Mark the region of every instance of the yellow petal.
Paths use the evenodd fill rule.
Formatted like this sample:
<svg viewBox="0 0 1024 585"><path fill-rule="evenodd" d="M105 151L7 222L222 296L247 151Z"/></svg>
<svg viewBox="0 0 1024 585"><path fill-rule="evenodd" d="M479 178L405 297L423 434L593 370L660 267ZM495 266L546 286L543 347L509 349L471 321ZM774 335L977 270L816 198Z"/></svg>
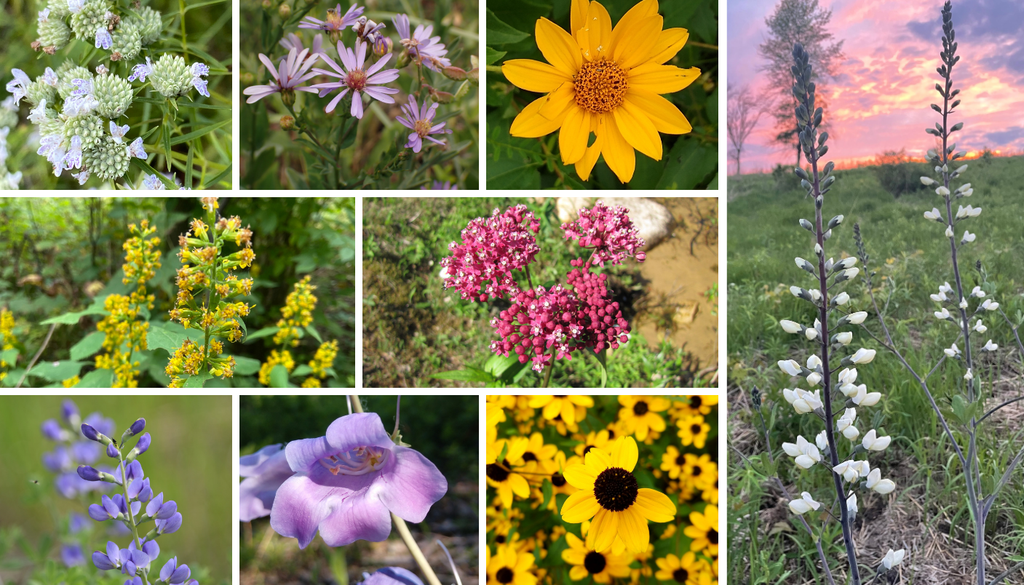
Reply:
<svg viewBox="0 0 1024 585"><path fill-rule="evenodd" d="M529 553L519 553L517 557L517 561L514 567L516 573L525 572L529 570L534 565L535 559L534 555Z"/></svg>
<svg viewBox="0 0 1024 585"><path fill-rule="evenodd" d="M514 494L519 496L521 498L528 498L530 493L530 487L525 478L520 475L514 473L509 476L509 483Z"/></svg>
<svg viewBox="0 0 1024 585"><path fill-rule="evenodd" d="M664 29L660 34L657 42L652 50L652 54L644 61L656 64L662 64L673 58L688 40L688 33L687 29L679 28Z"/></svg>
<svg viewBox="0 0 1024 585"><path fill-rule="evenodd" d="M570 18L571 22L570 34L574 35L578 30L584 26L590 2L589 0L572 0L570 12L571 12Z"/></svg>
<svg viewBox="0 0 1024 585"><path fill-rule="evenodd" d="M612 448L612 453L611 462L612 466L621 468L629 472L632 472L638 460L638 449L635 440L631 437L627 436L617 440Z"/></svg>
<svg viewBox="0 0 1024 585"><path fill-rule="evenodd" d="M559 415L561 406L561 401L557 400L553 400L543 408L542 414L545 419L549 420L553 420Z"/></svg>
<svg viewBox="0 0 1024 585"><path fill-rule="evenodd" d="M563 164L574 164L585 155L590 133L590 113L578 107L570 108L561 128L559 136L559 145ZM575 423L575 405L568 400L563 399L563 419L570 425Z"/></svg>
<svg viewBox="0 0 1024 585"><path fill-rule="evenodd" d="M520 112L514 120L511 126L510 132L513 137L535 138L547 135L559 129L563 119L557 119L551 120L539 114L540 108L547 102L547 96L536 99Z"/></svg>
<svg viewBox="0 0 1024 585"><path fill-rule="evenodd" d="M498 492L499 498L504 508L510 508L513 501L512 488L509 482L502 482L498 487Z"/></svg>
<svg viewBox="0 0 1024 585"><path fill-rule="evenodd" d="M565 82L572 80L567 75L547 63L526 59L507 60L502 66L502 72L511 83L524 90L540 93L548 93L556 89Z"/></svg>
<svg viewBox="0 0 1024 585"><path fill-rule="evenodd" d="M630 146L651 158L655 160L662 160L662 141L653 123L642 110L624 101L613 112L616 125Z"/></svg>
<svg viewBox="0 0 1024 585"><path fill-rule="evenodd" d="M611 465L611 461L607 453L601 449L597 448L594 448L585 454L585 466L596 476L605 470Z"/></svg>
<svg viewBox="0 0 1024 585"><path fill-rule="evenodd" d="M631 179L635 170L635 152L619 131L616 124L612 122L605 125L606 141L601 152L605 161L621 182L628 183ZM643 440L646 435L646 427L642 427L636 434L638 439ZM641 438L640 430L645 435Z"/></svg>
<svg viewBox="0 0 1024 585"><path fill-rule="evenodd" d="M583 465L576 464L568 467L564 471L564 477L569 484L579 489L585 490L592 489L596 476Z"/></svg>
<svg viewBox="0 0 1024 585"><path fill-rule="evenodd" d="M626 29L620 37L616 37L613 41L613 60L622 68L629 69L645 62L650 55L660 36L663 24L663 18L659 15L654 15L640 20Z"/></svg>
<svg viewBox="0 0 1024 585"><path fill-rule="evenodd" d="M669 134L682 134L689 133L693 128L676 106L660 95L641 89L631 87L626 91L625 100L638 107L650 118L659 132Z"/></svg>
<svg viewBox="0 0 1024 585"><path fill-rule="evenodd" d="M564 502L560 513L564 522L571 523L580 523L593 517L601 509L592 491L577 491L569 496Z"/></svg>
<svg viewBox="0 0 1024 585"><path fill-rule="evenodd" d="M659 523L672 521L676 513L676 507L666 495L658 491L646 488L639 489L637 499L634 505L643 516L648 520Z"/></svg>
<svg viewBox="0 0 1024 585"><path fill-rule="evenodd" d="M631 8L617 23L612 33L612 43L617 44L621 42L625 34L638 22L646 18L657 15L658 11L658 4L657 0L644 0Z"/></svg>
<svg viewBox="0 0 1024 585"><path fill-rule="evenodd" d="M562 419L569 425L575 424L575 408L573 404L563 398L561 401L561 411ZM579 124L570 120L578 115L577 111L582 112L581 108L570 108L568 113L564 121L560 134L560 149L562 144L561 140L563 135L566 131L566 126L571 124L575 127ZM565 157L564 150L561 156ZM575 139L571 135L569 139Z"/></svg>
<svg viewBox="0 0 1024 585"><path fill-rule="evenodd" d="M578 45L568 33L546 18L542 18L537 21L535 30L537 43L546 60L556 68L570 77L574 76L579 70L582 64L582 56Z"/></svg>
<svg viewBox="0 0 1024 585"><path fill-rule="evenodd" d="M586 568L582 565L583 561L580 561L572 567L569 574L571 580L576 581L583 581L590 575ZM563 560L572 563L567 559L565 559L563 554ZM585 559L585 554L583 558Z"/></svg>
<svg viewBox="0 0 1024 585"><path fill-rule="evenodd" d="M589 8L584 25L577 37L585 58L592 61L612 55L611 38L612 27L610 16L605 8L598 1L590 2Z"/></svg>
<svg viewBox="0 0 1024 585"><path fill-rule="evenodd" d="M618 528L618 515L602 508L598 511L593 520L587 538L587 546L598 552L604 552L610 549L614 541Z"/></svg>
<svg viewBox="0 0 1024 585"><path fill-rule="evenodd" d="M688 86L700 76L700 70L696 68L683 69L672 65L660 65L649 62L630 70L628 84L630 88L638 88L658 94L674 93L683 89Z"/></svg>
<svg viewBox="0 0 1024 585"><path fill-rule="evenodd" d="M581 180L587 181L591 172L599 157L603 146L603 133L601 129L605 123L606 117L605 113L591 117L592 130L596 136L595 142L587 148L585 155L575 164L576 171Z"/></svg>
<svg viewBox="0 0 1024 585"><path fill-rule="evenodd" d="M622 540L628 550L634 553L640 553L645 552L649 543L649 532L646 519L633 506L621 512L614 513L618 518L618 535Z"/></svg>
<svg viewBox="0 0 1024 585"><path fill-rule="evenodd" d="M540 108L539 112L542 116L551 120L557 119L563 121L568 112L568 108L575 107L573 100L575 94L572 82L565 82L554 91L543 98L545 101Z"/></svg>

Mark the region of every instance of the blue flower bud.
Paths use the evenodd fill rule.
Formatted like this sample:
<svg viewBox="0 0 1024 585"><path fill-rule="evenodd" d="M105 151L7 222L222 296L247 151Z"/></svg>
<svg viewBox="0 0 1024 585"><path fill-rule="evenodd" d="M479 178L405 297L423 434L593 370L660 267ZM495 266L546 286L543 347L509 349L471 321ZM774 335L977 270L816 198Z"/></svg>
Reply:
<svg viewBox="0 0 1024 585"><path fill-rule="evenodd" d="M190 568L184 564L175 569L170 577L169 582L172 585L182 585L190 576Z"/></svg>
<svg viewBox="0 0 1024 585"><path fill-rule="evenodd" d="M157 534L169 534L178 530L182 524L182 514L175 512L172 516L165 520L161 519L156 520L155 523L157 527Z"/></svg>
<svg viewBox="0 0 1024 585"><path fill-rule="evenodd" d="M151 444L151 437L149 433L141 435L134 449L137 451L137 455L141 455L147 451Z"/></svg>
<svg viewBox="0 0 1024 585"><path fill-rule="evenodd" d="M94 468L90 466L80 465L77 470L79 476L83 479L87 481L100 481L101 479L100 472Z"/></svg>
<svg viewBox="0 0 1024 585"><path fill-rule="evenodd" d="M112 444L107 445L106 452L107 456L111 458L115 458L115 459L119 457L119 452L117 448Z"/></svg>
<svg viewBox="0 0 1024 585"><path fill-rule="evenodd" d="M62 404L62 415L65 419L70 421L72 416L77 416L79 412L77 405L71 400L65 400Z"/></svg>
<svg viewBox="0 0 1024 585"><path fill-rule="evenodd" d="M48 419L42 424L41 429L43 436L50 440L57 441L61 440L62 430L60 425L55 419Z"/></svg>
<svg viewBox="0 0 1024 585"><path fill-rule="evenodd" d="M111 562L107 555L100 551L95 551L92 555L92 561L97 568L101 570L111 570L117 568L117 565Z"/></svg>
<svg viewBox="0 0 1024 585"><path fill-rule="evenodd" d="M146 422L144 418L139 418L132 424L129 430L132 436L136 435L142 432L146 426Z"/></svg>
<svg viewBox="0 0 1024 585"><path fill-rule="evenodd" d="M97 442L101 441L100 437L102 436L94 427L86 423L82 423L81 428L82 434L89 439Z"/></svg>

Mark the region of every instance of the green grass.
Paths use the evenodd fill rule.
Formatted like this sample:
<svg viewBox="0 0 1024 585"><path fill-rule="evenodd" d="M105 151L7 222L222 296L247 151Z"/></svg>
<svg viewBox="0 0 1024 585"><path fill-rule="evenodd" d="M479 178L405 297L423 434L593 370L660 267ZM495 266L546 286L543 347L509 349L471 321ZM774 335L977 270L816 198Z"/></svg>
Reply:
<svg viewBox="0 0 1024 585"><path fill-rule="evenodd" d="M814 258L811 236L796 223L801 217L813 219L813 205L800 188L779 187L770 174L733 178L729 195L728 323L730 395L735 445L748 457L763 450L764 442L755 430L748 392L755 386L765 392L766 413L772 411L771 437L774 448L800 434L811 439L822 427L814 417L798 417L780 396L788 379L775 364L780 359L806 360L811 344L784 332L776 323L784 318L810 325L814 318L813 307L789 294L789 285L809 286L811 277L794 266L793 257ZM896 342L916 370L927 372L955 338L954 326L937 322L931 314L937 307L929 298L944 281L953 281L948 247L940 225L924 220L922 213L942 203L931 189L894 198L881 187L871 168L837 172L838 180L824 202L825 218L843 213L845 220L826 246L828 257L856 255L852 224L860 223L870 258L869 264L880 305L888 301L887 322ZM851 346L880 349L873 364L859 369L859 381L884 394L879 406L858 414L863 432L872 427L894 437L894 446L871 462L898 482L892 507L923 506L922 520L934 534L948 534L971 543L969 516L958 464L923 393L897 359L857 329ZM1024 319L1024 214L1020 185L1024 184L1024 160L1018 157L973 161L963 179L973 184L975 196L959 203L983 207L982 216L965 224L979 239L961 250L961 269L966 289L980 284L1018 324ZM780 504L779 493L762 485L761 476L733 455L730 467L730 582L796 582L815 579L817 555L802 526L783 515L778 519L793 526L780 534L778 526L762 523L763 509ZM1024 537L1024 490L1019 469L987 525L990 563L1006 569L1008 553L1018 554ZM984 319L989 329L978 344L991 337L1002 349L979 360L983 392L990 394L996 381L1001 400L1022 394L1020 381L1021 363L1006 324L990 312ZM981 444L984 483L989 487L1021 444L1019 420L994 417L996 423L983 426ZM788 488L827 494L828 474L800 472L786 460L779 468ZM962 368L946 364L928 381L944 411L961 383ZM845 289L853 298L850 307L873 312L860 278ZM874 551L903 546L897 542L872 542L868 551L862 550L862 562L875 562ZM825 540L834 569L842 564L842 539ZM886 503L875 497L860 503L863 516L882 514ZM880 329L873 314L866 325L877 334ZM973 266L980 259L982 271Z"/></svg>

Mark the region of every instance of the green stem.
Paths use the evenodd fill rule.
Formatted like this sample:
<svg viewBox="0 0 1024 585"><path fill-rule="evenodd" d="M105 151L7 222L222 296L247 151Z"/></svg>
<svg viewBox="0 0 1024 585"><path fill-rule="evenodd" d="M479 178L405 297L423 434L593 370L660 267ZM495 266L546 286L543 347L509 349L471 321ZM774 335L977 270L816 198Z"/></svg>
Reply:
<svg viewBox="0 0 1024 585"><path fill-rule="evenodd" d="M552 359L550 364L548 365L547 372L545 375L543 386L544 388L548 388L552 372L555 366L555 352L554 347L551 354Z"/></svg>
<svg viewBox="0 0 1024 585"><path fill-rule="evenodd" d="M137 550L142 551L142 547L132 509L131 503L128 492L128 484L123 454L118 447L119 466L122 477L122 488L124 496L131 529ZM149 585L147 571L143 568L143 579L146 585Z"/></svg>

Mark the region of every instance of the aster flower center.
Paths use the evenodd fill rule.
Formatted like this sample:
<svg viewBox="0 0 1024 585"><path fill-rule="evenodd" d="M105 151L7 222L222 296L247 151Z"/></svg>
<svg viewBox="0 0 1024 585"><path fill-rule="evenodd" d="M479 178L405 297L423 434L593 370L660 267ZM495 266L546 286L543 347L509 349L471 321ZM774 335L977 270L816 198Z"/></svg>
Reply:
<svg viewBox="0 0 1024 585"><path fill-rule="evenodd" d="M626 72L613 61L602 59L595 61L590 61L585 63L574 78L575 101L578 106L593 113L604 113L612 110L621 104L628 86Z"/></svg>
<svg viewBox="0 0 1024 585"><path fill-rule="evenodd" d="M353 91L361 91L366 87L367 77L365 72L359 69L356 69L348 74L346 81L347 86Z"/></svg>
<svg viewBox="0 0 1024 585"><path fill-rule="evenodd" d="M673 579L679 583L686 583L689 576L689 572L684 568L678 568L673 573Z"/></svg>
<svg viewBox="0 0 1024 585"><path fill-rule="evenodd" d="M421 137L425 137L429 134L432 127L431 121L427 120L416 120L414 124L413 130Z"/></svg>
<svg viewBox="0 0 1024 585"><path fill-rule="evenodd" d="M343 14L334 10L328 10L324 30L331 31L339 31L343 29Z"/></svg>
<svg viewBox="0 0 1024 585"><path fill-rule="evenodd" d="M607 563L603 554L591 550L586 556L584 560L584 566L591 575L601 573L605 568Z"/></svg>
<svg viewBox="0 0 1024 585"><path fill-rule="evenodd" d="M636 502L638 492L638 484L633 475L624 469L616 467L609 467L598 475L594 483L594 494L600 506L607 510L616 512L625 510Z"/></svg>
<svg viewBox="0 0 1024 585"><path fill-rule="evenodd" d="M347 452L333 455L320 459L320 463L334 475L362 475L380 470L388 459L389 450L380 447L362 446Z"/></svg>

